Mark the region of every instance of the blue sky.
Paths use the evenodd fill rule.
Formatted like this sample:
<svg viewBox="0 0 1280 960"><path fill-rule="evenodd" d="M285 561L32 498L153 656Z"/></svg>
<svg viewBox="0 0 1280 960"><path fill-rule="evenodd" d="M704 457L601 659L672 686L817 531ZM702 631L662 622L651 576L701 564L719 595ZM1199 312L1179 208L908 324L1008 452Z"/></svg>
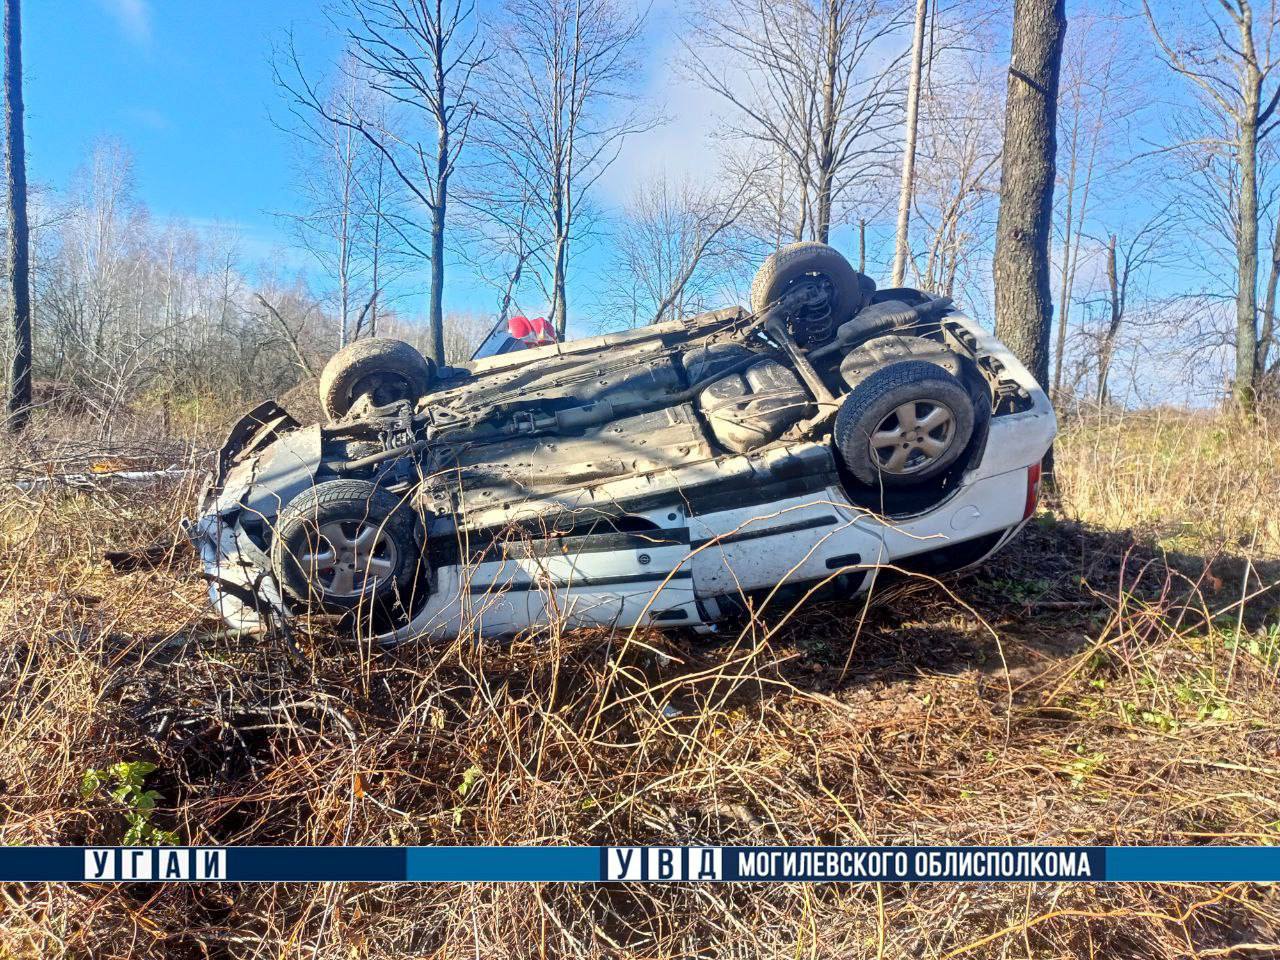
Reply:
<svg viewBox="0 0 1280 960"><path fill-rule="evenodd" d="M309 263L272 213L294 209L294 145L270 118L288 119L271 72L271 49L292 32L303 58L320 76L337 57L340 43L324 14L325 0L30 0L23 6L29 170L31 181L62 190L97 138L116 137L133 152L135 192L157 218L178 217L202 226L220 221L236 227L246 259L301 269ZM715 162L706 147L719 105L713 95L682 79L672 66L680 51L680 18L688 6L677 0L654 0L648 7L645 63L650 69L639 85L648 105L668 122L629 140L620 159L595 188L596 199L606 210L620 206L638 177L662 169L673 175L708 173ZM598 244L579 249L570 281L571 319L582 333L596 325L589 308L595 292L608 285L606 250ZM463 265L449 264L445 309L491 312L495 294L472 279ZM401 309L420 314L421 296L401 300ZM844 230L834 239L852 246L851 231Z"/></svg>
<svg viewBox="0 0 1280 960"><path fill-rule="evenodd" d="M280 233L269 211L288 205L291 175L287 140L270 122L268 110L276 107L269 62L271 44L293 25L310 54L325 55L320 5L306 0L222 0L218 4L165 0L41 0L24 4L24 43L29 167L32 180L61 188L83 160L95 138L116 136L134 152L137 193L157 217L180 216L198 222L223 220L246 228L249 251L261 254Z"/></svg>
<svg viewBox="0 0 1280 960"><path fill-rule="evenodd" d="M157 218L180 217L199 225L223 222L237 227L247 259L302 266L305 256L289 249L289 237L272 213L293 207L293 145L270 117L288 118L271 76L271 48L292 31L304 60L321 72L335 60L339 45L319 0L222 0L218 4L185 0L30 0L23 6L29 175L32 181L62 190L98 137L118 137L133 153L136 194ZM707 112L691 101L668 113L677 123L629 146L624 162L600 184L600 196L606 205L618 203L629 187L631 171L652 166L660 156L671 165L673 138L684 140L680 119L704 128ZM493 293L473 282L464 269L451 264L445 309L491 311ZM660 63L675 46L671 6L661 0L650 11L651 48ZM603 267L600 250L584 251L574 283L584 295L598 281ZM655 108L667 108L660 93ZM409 313L421 312L405 302Z"/></svg>
<svg viewBox="0 0 1280 960"><path fill-rule="evenodd" d="M201 226L225 222L237 230L245 259L298 270L310 266L273 213L295 209L295 144L271 121L289 119L271 75L272 48L292 33L304 61L322 76L341 48L321 0L28 0L23 9L29 175L32 182L63 190L98 138L115 137L132 151L135 193L157 219L180 218ZM681 80L671 68L679 50L680 0L653 0L648 7L645 63L651 68L639 85L647 105L668 122L629 140L620 159L595 188L595 199L607 210L620 207L638 177L662 169L674 175L707 173L715 163L704 144L716 121L714 96ZM596 292L608 286L607 250L599 243L580 247L570 277L571 326L581 333L593 332L598 322L591 309ZM470 276L464 265L449 263L445 309L491 313L496 295ZM414 295L401 299L399 308L411 314L423 313L426 267Z"/></svg>

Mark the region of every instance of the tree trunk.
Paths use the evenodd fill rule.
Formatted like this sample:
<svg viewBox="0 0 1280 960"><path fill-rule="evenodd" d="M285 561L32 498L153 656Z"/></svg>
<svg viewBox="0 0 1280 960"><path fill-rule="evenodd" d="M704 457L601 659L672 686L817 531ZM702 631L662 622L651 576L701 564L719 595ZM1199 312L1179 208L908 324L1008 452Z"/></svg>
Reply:
<svg viewBox="0 0 1280 960"><path fill-rule="evenodd" d="M929 0L917 0L912 52L911 71L908 88L903 163L898 211L895 256L891 283L895 288L904 285L906 264L909 253L908 240L910 210L914 184L914 164L915 160L925 31Z"/></svg>
<svg viewBox="0 0 1280 960"><path fill-rule="evenodd" d="M1001 192L994 266L996 333L1043 386L1049 383L1049 348L1052 308L1050 286L1049 241L1055 173L1056 115L1062 42L1066 27L1064 0L1016 0L1007 96Z"/></svg>
<svg viewBox="0 0 1280 960"><path fill-rule="evenodd" d="M1254 69L1242 89L1244 101L1241 114L1238 160L1240 176L1239 223L1237 235L1237 261L1238 265L1236 359L1234 398L1243 410L1251 411L1254 407L1256 382L1257 324L1258 212L1257 158L1258 118L1261 80Z"/></svg>
<svg viewBox="0 0 1280 960"><path fill-rule="evenodd" d="M339 311L340 315L339 348L345 347L349 341L350 291L349 279L350 275L350 256L349 215L344 197L344 210L340 217L339 256L338 264L339 272Z"/></svg>
<svg viewBox="0 0 1280 960"><path fill-rule="evenodd" d="M1115 234L1110 234L1106 264L1106 273L1110 302L1110 321L1099 350L1099 364L1097 400L1099 406L1105 405L1109 399L1108 379L1115 341L1122 320L1123 312L1118 276L1116 250L1117 238Z"/></svg>
<svg viewBox="0 0 1280 960"><path fill-rule="evenodd" d="M821 243L829 243L832 214L832 176L825 170L821 177L817 193L817 208L813 221L815 232L815 239Z"/></svg>
<svg viewBox="0 0 1280 960"><path fill-rule="evenodd" d="M552 323L556 331L558 339L563 342L566 336L567 324L566 284L567 236L559 235L556 240L553 263L552 306Z"/></svg>
<svg viewBox="0 0 1280 960"><path fill-rule="evenodd" d="M429 331L428 349L432 360L438 368L446 364L442 304L444 281L444 247L448 194L450 150L450 132L442 110L437 113L436 184L434 202L431 206L431 275ZM443 70L443 46L437 48L435 58L436 105L443 105L448 101Z"/></svg>
<svg viewBox="0 0 1280 960"><path fill-rule="evenodd" d="M5 78L8 193L10 221L10 261L14 351L8 400L9 426L13 432L21 431L28 422L32 397L32 368L33 358L29 284L29 232L27 216L27 189L26 185L21 52L21 21L19 0L5 0L4 18L6 65Z"/></svg>
<svg viewBox="0 0 1280 960"><path fill-rule="evenodd" d="M824 58L822 80L822 126L817 158L818 178L814 223L815 239L823 244L829 242L833 209L834 169L836 164L835 143L838 122L836 102L836 88L838 80L840 49L840 17L842 0L826 0L826 19L827 41Z"/></svg>
<svg viewBox="0 0 1280 960"><path fill-rule="evenodd" d="M859 265L858 269L860 273L866 274L866 227L867 221L864 219L860 219L859 224L858 241Z"/></svg>
<svg viewBox="0 0 1280 960"><path fill-rule="evenodd" d="M442 300L444 280L444 265L445 207L443 191L441 191L440 201L431 209L431 282L430 289L428 355L437 366L443 366L445 362Z"/></svg>

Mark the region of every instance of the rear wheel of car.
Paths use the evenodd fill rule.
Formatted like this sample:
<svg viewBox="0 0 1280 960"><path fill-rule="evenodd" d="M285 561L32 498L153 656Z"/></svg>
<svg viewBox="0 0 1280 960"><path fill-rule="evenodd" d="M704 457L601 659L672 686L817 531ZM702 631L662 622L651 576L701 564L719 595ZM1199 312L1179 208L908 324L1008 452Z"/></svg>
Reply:
<svg viewBox="0 0 1280 960"><path fill-rule="evenodd" d="M320 399L326 415L331 419L337 419L347 414L360 397L367 395L375 406L383 406L399 400L415 400L430 390L434 377L434 365L410 344L391 338L374 338L355 341L337 352L325 366L320 379Z"/></svg>
<svg viewBox="0 0 1280 960"><path fill-rule="evenodd" d="M967 447L975 428L975 409L970 393L957 378L936 364L921 360L892 362L867 376L846 396L836 417L834 441L848 470L858 481L872 486L909 487L937 479L956 463Z"/></svg>
<svg viewBox="0 0 1280 960"><path fill-rule="evenodd" d="M411 508L397 496L364 480L333 480L317 484L293 500L280 515L272 547L273 568L282 589L292 599L329 612L349 611L364 603L388 603L414 576L419 556L416 518Z"/></svg>
<svg viewBox="0 0 1280 960"><path fill-rule="evenodd" d="M828 335L867 304L875 283L856 271L844 256L827 244L816 242L799 242L780 248L768 257L755 276L751 290L751 309L758 315L772 305L797 284L808 281L815 282L820 301L816 308L817 320L802 316L793 320L795 336L800 343L815 342Z"/></svg>

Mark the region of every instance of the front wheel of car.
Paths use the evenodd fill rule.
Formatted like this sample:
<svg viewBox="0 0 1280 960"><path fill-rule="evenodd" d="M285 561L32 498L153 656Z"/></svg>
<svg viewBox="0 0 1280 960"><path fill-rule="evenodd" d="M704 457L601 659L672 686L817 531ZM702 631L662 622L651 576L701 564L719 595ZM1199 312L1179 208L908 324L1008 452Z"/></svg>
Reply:
<svg viewBox="0 0 1280 960"><path fill-rule="evenodd" d="M975 411L970 393L957 378L932 362L911 360L886 364L858 383L842 402L834 427L834 442L851 475L866 485L898 488L921 485L946 473L964 453L975 430Z"/></svg>
<svg viewBox="0 0 1280 960"><path fill-rule="evenodd" d="M285 595L314 609L338 613L366 604L388 604L412 579L419 563L417 524L413 510L399 497L366 481L345 479L320 482L290 502L279 517L272 547L273 570Z"/></svg>

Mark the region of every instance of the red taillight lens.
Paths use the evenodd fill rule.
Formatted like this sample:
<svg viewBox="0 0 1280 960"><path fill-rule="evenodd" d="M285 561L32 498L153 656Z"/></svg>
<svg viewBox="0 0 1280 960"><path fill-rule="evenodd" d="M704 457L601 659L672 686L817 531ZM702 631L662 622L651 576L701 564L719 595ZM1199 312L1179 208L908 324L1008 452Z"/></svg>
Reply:
<svg viewBox="0 0 1280 960"><path fill-rule="evenodd" d="M1035 511L1039 500L1042 471L1042 463L1037 463L1028 468L1027 475L1027 484L1023 520L1030 518Z"/></svg>
<svg viewBox="0 0 1280 960"><path fill-rule="evenodd" d="M531 332L529 339L538 346L557 342L556 330L546 318L541 317L530 320Z"/></svg>
<svg viewBox="0 0 1280 960"><path fill-rule="evenodd" d="M544 318L540 317L530 319L523 316L516 316L509 319L508 326L509 335L514 339L522 341L526 346L539 346L555 343L557 339L554 327Z"/></svg>

